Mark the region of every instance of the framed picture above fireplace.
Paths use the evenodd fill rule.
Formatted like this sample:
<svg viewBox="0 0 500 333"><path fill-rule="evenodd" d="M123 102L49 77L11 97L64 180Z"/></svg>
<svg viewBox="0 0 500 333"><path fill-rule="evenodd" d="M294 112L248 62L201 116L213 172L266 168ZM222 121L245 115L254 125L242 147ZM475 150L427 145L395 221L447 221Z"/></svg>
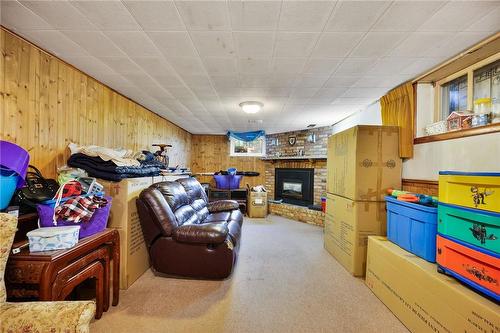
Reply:
<svg viewBox="0 0 500 333"><path fill-rule="evenodd" d="M314 200L314 168L275 168L275 199L278 200L282 199L286 203L304 206L312 205Z"/></svg>

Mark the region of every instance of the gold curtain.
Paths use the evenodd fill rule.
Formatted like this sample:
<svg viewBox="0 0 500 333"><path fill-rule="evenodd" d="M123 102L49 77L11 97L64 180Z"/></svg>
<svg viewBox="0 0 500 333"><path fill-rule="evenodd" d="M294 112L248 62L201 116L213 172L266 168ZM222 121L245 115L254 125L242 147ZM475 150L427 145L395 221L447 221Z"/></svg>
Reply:
<svg viewBox="0 0 500 333"><path fill-rule="evenodd" d="M381 106L382 124L384 125L399 126L399 149L400 157L405 158L409 158L413 157L414 122L414 111L415 109L413 85L409 82L390 91L380 99Z"/></svg>

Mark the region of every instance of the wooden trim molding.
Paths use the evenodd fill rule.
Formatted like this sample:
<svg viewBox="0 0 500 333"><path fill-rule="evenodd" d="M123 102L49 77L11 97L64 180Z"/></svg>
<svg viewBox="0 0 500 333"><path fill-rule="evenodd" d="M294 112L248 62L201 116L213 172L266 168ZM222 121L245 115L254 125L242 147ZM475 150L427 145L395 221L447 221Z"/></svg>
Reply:
<svg viewBox="0 0 500 333"><path fill-rule="evenodd" d="M438 141L450 140L455 139L466 137L493 133L500 132L500 123L494 123L496 124L491 124L483 126L467 129L450 132L443 133L434 135L419 137L414 139L414 144L420 144L433 142Z"/></svg>

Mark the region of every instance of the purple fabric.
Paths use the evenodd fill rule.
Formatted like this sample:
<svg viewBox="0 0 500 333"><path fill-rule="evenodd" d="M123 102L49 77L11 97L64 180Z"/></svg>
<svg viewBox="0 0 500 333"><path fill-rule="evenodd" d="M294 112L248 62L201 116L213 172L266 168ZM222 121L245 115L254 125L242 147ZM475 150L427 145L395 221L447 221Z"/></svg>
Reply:
<svg viewBox="0 0 500 333"><path fill-rule="evenodd" d="M212 176L214 177L216 184L216 188L219 189L238 189L240 185L240 183L242 176L240 175L216 175Z"/></svg>
<svg viewBox="0 0 500 333"><path fill-rule="evenodd" d="M16 172L19 176L17 184L17 188L23 187L25 183L25 179L30 157L27 151L21 147L13 143L6 141L0 140L0 165L9 169Z"/></svg>
<svg viewBox="0 0 500 333"><path fill-rule="evenodd" d="M104 196L109 203L104 207L96 209L89 222L76 223L59 219L57 221L57 226L70 226L79 225L80 229L79 238L81 239L90 236L103 230L106 228L112 202L112 198L108 196ZM37 211L38 211L40 227L55 227L53 220L54 208L48 205L37 205Z"/></svg>

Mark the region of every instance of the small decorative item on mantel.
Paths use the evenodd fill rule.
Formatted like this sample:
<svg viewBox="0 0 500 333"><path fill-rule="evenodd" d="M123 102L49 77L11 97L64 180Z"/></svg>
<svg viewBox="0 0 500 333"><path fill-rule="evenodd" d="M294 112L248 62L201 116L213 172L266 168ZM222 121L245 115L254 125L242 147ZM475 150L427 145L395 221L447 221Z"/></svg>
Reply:
<svg viewBox="0 0 500 333"><path fill-rule="evenodd" d="M452 131L461 130L466 128L470 128L471 114L469 113L461 112L457 112L453 111L447 118L447 125L448 131Z"/></svg>
<svg viewBox="0 0 500 333"><path fill-rule="evenodd" d="M296 141L296 136L289 136L288 138L288 142L290 146L296 145L295 144L297 140Z"/></svg>

